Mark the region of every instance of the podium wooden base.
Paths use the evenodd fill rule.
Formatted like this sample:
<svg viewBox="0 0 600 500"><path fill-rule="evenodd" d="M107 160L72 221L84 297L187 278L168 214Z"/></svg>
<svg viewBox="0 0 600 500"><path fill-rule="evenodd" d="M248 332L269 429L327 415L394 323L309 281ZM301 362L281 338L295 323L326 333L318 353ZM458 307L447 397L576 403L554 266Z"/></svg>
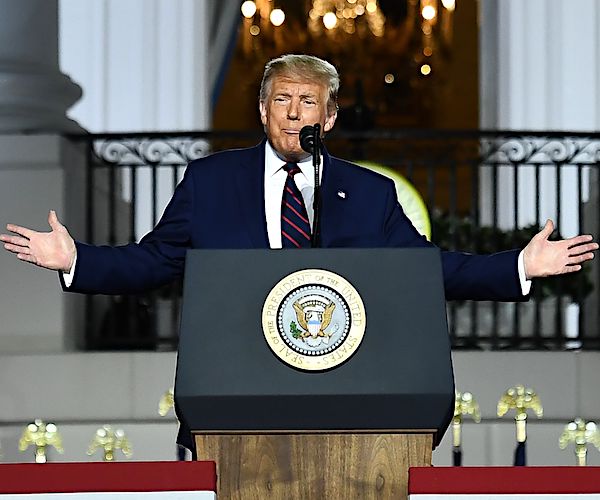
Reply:
<svg viewBox="0 0 600 500"><path fill-rule="evenodd" d="M419 433L411 434L330 434L196 434L198 460L212 460L216 462L218 479L217 496L228 500L275 499L407 499L408 467L431 465L432 434Z"/></svg>

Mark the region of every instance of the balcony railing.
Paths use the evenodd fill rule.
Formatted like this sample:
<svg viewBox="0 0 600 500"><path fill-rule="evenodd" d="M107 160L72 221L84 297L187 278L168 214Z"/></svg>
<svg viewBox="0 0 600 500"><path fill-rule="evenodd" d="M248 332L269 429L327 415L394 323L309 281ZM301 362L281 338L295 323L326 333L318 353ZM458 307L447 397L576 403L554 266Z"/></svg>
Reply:
<svg viewBox="0 0 600 500"><path fill-rule="evenodd" d="M600 190L600 134L514 131L379 131L361 134L334 133L325 140L330 154L351 160L366 161L386 166L401 174L415 186L427 205L432 224L432 241L445 249L485 253L524 246L548 217L554 220L560 237L568 237L583 233L599 234L598 194ZM223 149L254 145L262 138L259 133L196 132L185 133L87 135L79 137L88 147L88 241L97 244L121 244L137 241L156 223L189 161ZM449 303L448 316L451 339L454 348L501 349L600 349L598 285L600 281L600 267L592 263L579 273L535 282L530 302L517 304L477 302ZM182 284L175 283L161 289L130 297L88 296L86 345L90 349L176 349Z"/></svg>

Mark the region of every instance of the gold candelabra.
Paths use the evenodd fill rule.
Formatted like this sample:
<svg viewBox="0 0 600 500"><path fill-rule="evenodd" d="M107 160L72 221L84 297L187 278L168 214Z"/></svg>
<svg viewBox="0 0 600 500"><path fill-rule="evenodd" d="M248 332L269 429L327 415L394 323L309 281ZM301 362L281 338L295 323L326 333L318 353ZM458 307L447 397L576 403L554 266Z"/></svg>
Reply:
<svg viewBox="0 0 600 500"><path fill-rule="evenodd" d="M133 453L130 441L126 436L124 431L120 429L113 430L110 425L105 425L98 429L97 429L93 439L86 453L91 456L96 450L101 448L103 451L103 461L115 461L114 451L121 450L124 455L129 459Z"/></svg>
<svg viewBox="0 0 600 500"><path fill-rule="evenodd" d="M34 422L28 424L23 432L19 442L19 450L22 452L26 451L29 446L35 446L35 463L47 463L46 447L50 446L54 447L59 453L63 453L62 440L57 427L54 423L45 423L39 419L35 419Z"/></svg>
<svg viewBox="0 0 600 500"><path fill-rule="evenodd" d="M167 392L164 393L159 402L158 412L160 416L166 416L170 409L174 408L174 388L169 388Z"/></svg>
<svg viewBox="0 0 600 500"><path fill-rule="evenodd" d="M515 412L516 435L518 443L524 443L527 437L526 430L527 410L532 409L538 418L543 417L543 410L540 399L533 389L524 387L523 385L517 385L510 388L503 394L498 403L497 410L497 414L500 418L513 408Z"/></svg>
<svg viewBox="0 0 600 500"><path fill-rule="evenodd" d="M586 422L583 418L577 418L573 421L568 423L562 433L559 439L559 447L564 450L572 441L575 445L575 453L578 466L586 466L587 450L587 445L592 444L598 449L600 449L600 433L595 423L591 421Z"/></svg>
<svg viewBox="0 0 600 500"><path fill-rule="evenodd" d="M470 392L456 392L454 415L452 421L453 443L454 448L461 448L461 429L463 416L471 416L475 422L479 423L481 420L481 416L479 406L473 396Z"/></svg>

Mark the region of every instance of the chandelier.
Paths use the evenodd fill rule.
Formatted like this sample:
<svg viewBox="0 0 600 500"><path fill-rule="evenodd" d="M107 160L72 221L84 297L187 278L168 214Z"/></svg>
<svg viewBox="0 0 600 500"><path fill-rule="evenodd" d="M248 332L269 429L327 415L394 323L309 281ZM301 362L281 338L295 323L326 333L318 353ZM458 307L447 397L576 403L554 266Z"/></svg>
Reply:
<svg viewBox="0 0 600 500"><path fill-rule="evenodd" d="M393 127L403 123L427 124L435 116L437 100L444 98L445 89L450 89L448 69L452 59L453 33L456 0L247 0L240 4L243 17L236 59L242 71L255 73L255 79L259 77L267 60L285 53L308 53L324 58L339 68L345 93L340 95L340 118L345 108L365 109L369 104L378 123ZM351 123L350 118L340 119L340 125Z"/></svg>
<svg viewBox="0 0 600 500"><path fill-rule="evenodd" d="M312 33L319 34L324 31L331 33L339 29L348 34L354 34L358 32L362 29L368 28L371 34L378 37L383 36L385 27L385 18L379 7L377 0L313 0L312 7L309 12L308 27Z"/></svg>
<svg viewBox="0 0 600 500"><path fill-rule="evenodd" d="M421 76L428 76L432 71L435 52L439 58L448 53L452 43L453 16L457 0L397 0L406 13L403 21L395 25L387 20L381 8L381 0L308 0L305 4L304 19L294 26L288 22L284 8L285 0L246 0L240 5L243 17L243 48L247 55L257 51L264 52L269 46L274 53L301 49L312 39L326 38L331 42L348 48L354 37L364 41L371 37L380 44L386 45L390 54L405 50L410 38L414 59L417 63ZM296 9L301 2L294 0Z"/></svg>

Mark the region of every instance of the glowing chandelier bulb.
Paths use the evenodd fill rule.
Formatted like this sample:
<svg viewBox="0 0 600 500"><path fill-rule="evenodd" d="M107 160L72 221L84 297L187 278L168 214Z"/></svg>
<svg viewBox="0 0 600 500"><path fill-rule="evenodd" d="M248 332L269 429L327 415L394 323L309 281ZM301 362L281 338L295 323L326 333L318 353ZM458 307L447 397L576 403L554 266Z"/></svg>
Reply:
<svg viewBox="0 0 600 500"><path fill-rule="evenodd" d="M455 0L442 0L442 3L443 7L450 11L454 11L455 9L456 4Z"/></svg>
<svg viewBox="0 0 600 500"><path fill-rule="evenodd" d="M323 17L323 23L326 28L326 29L330 30L335 28L338 22L336 14L332 12L327 12Z"/></svg>
<svg viewBox="0 0 600 500"><path fill-rule="evenodd" d="M285 14L283 10L279 9L275 9L271 11L270 15L270 19L271 23L275 26L281 26L283 23L285 19Z"/></svg>
<svg viewBox="0 0 600 500"><path fill-rule="evenodd" d="M256 12L257 8L255 2L251 0L247 0L242 3L241 7L241 11L243 15L245 18L249 18L253 17Z"/></svg>
<svg viewBox="0 0 600 500"><path fill-rule="evenodd" d="M434 19L436 15L436 9L432 5L428 5L422 8L422 17L426 20L430 21Z"/></svg>
<svg viewBox="0 0 600 500"><path fill-rule="evenodd" d="M369 0L366 6L366 10L371 14L373 14L378 10L378 6L377 5L376 0Z"/></svg>

